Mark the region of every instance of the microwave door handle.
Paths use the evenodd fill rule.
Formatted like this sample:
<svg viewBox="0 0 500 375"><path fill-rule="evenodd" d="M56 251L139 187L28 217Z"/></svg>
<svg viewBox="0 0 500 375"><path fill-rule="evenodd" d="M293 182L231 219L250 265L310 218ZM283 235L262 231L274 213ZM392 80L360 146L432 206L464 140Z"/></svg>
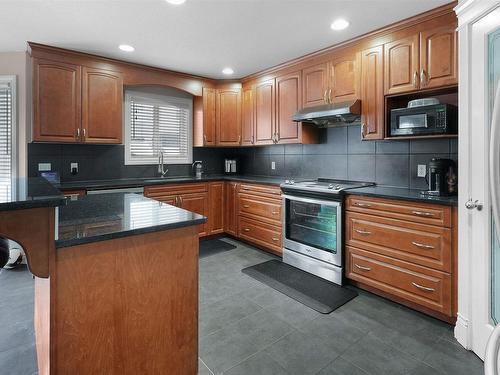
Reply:
<svg viewBox="0 0 500 375"><path fill-rule="evenodd" d="M490 164L489 162L490 170L489 169L490 176L489 180L490 182L490 191L493 215L495 222L495 227L498 234L500 234L500 172L499 166L500 158L500 85L500 81L497 86L491 125L490 144Z"/></svg>

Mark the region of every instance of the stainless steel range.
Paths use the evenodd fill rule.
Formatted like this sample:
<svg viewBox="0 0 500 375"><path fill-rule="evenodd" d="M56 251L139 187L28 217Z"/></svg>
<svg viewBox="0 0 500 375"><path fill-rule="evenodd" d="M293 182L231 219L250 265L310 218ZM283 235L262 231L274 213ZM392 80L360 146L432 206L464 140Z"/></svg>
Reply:
<svg viewBox="0 0 500 375"><path fill-rule="evenodd" d="M326 179L313 180L296 182L292 180L286 180L281 186L283 193L283 261L286 263L333 282L342 285L343 250L342 233L342 211L344 192L349 189L375 185L371 183Z"/></svg>

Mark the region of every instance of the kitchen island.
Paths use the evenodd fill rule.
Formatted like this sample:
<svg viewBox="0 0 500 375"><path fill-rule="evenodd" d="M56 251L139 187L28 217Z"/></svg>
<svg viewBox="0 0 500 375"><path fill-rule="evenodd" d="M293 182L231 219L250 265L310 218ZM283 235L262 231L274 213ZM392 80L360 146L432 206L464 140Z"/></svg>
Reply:
<svg viewBox="0 0 500 375"><path fill-rule="evenodd" d="M55 188L50 198L33 200L35 207L30 206L29 200L0 204L0 235L17 241L25 247L30 269L35 277L35 331L39 374L185 374L193 375L197 374L198 328L198 226L207 220L203 216L138 195L122 193L88 196L67 202ZM32 244L31 236L38 239L38 244ZM6 216L11 218L8 226ZM25 228L20 231L14 227Z"/></svg>

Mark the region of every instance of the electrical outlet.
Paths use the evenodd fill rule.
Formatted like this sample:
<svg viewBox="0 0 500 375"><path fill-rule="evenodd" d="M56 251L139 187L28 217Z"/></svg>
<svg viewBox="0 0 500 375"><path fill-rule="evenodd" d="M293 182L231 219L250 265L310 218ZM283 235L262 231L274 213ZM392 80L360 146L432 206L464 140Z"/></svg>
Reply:
<svg viewBox="0 0 500 375"><path fill-rule="evenodd" d="M274 161L272 161L271 164L271 169L274 170L276 169L276 166Z"/></svg>
<svg viewBox="0 0 500 375"><path fill-rule="evenodd" d="M427 166L425 165L419 164L417 170L417 176L420 177L426 177L427 171Z"/></svg>
<svg viewBox="0 0 500 375"><path fill-rule="evenodd" d="M51 163L38 163L38 171L40 172L47 171L51 171Z"/></svg>
<svg viewBox="0 0 500 375"><path fill-rule="evenodd" d="M70 164L70 171L72 175L76 175L78 172L78 163L73 162L71 163Z"/></svg>

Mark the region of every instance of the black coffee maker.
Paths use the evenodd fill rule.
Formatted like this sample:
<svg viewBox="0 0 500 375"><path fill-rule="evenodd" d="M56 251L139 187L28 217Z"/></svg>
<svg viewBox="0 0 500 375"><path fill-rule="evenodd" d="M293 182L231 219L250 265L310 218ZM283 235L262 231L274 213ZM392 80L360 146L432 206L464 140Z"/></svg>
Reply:
<svg viewBox="0 0 500 375"><path fill-rule="evenodd" d="M456 165L454 161L450 159L438 158L432 158L429 163L427 177L426 179L428 183L428 190L421 192L428 195L447 196L457 194L457 176Z"/></svg>

